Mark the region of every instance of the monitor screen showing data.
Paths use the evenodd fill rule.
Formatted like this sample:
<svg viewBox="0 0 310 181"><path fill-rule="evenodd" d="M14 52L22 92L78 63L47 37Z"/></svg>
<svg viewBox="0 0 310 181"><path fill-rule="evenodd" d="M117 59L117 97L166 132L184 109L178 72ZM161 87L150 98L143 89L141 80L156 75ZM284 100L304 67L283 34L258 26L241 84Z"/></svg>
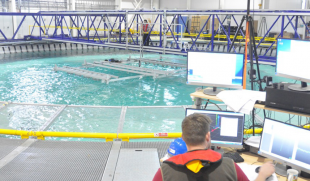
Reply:
<svg viewBox="0 0 310 181"><path fill-rule="evenodd" d="M310 130L306 130L306 129L291 125L281 122L265 118L264 126L260 145L259 152L262 155L289 165L294 167L294 166L309 172L310 168Z"/></svg>
<svg viewBox="0 0 310 181"><path fill-rule="evenodd" d="M194 85L210 86L215 87L219 87L234 88L241 89L243 84L243 80L244 54L217 53L209 52L188 52L188 67L187 80L187 84Z"/></svg>
<svg viewBox="0 0 310 181"><path fill-rule="evenodd" d="M277 46L277 56L276 71L276 75L302 81L305 82L310 82L310 73L309 68L310 62L309 53L308 53L310 45L310 41L297 40L283 39L278 39Z"/></svg>
<svg viewBox="0 0 310 181"><path fill-rule="evenodd" d="M210 117L212 121L210 128L211 136L211 142L213 146L219 146L234 147L238 148L242 147L243 142L244 120L244 114L240 113L221 111L202 110L192 109L186 109L186 116L196 113L202 114L206 115Z"/></svg>

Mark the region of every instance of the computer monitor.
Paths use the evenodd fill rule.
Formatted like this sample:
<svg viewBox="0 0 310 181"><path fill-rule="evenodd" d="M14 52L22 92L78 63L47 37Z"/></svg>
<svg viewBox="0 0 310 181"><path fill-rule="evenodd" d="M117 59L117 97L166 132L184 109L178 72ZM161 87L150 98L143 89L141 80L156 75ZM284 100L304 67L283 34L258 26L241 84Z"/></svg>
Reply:
<svg viewBox="0 0 310 181"><path fill-rule="evenodd" d="M242 148L243 143L244 127L244 114L240 113L230 112L224 111L202 110L193 109L187 108L186 111L186 116L196 113L206 115L210 117L212 121L210 128L211 136L211 142L212 146L221 146L225 147Z"/></svg>
<svg viewBox="0 0 310 181"><path fill-rule="evenodd" d="M306 82L310 82L310 74L309 67L310 61L308 51L309 51L310 41L301 40L283 39L278 39L277 44L277 52L276 71L276 75L279 76L293 79L301 81L301 85L299 84L290 85L288 88L293 90L300 91L310 91L310 87L308 87Z"/></svg>
<svg viewBox="0 0 310 181"><path fill-rule="evenodd" d="M274 160L304 171L310 173L310 130L305 129L303 128L288 124L278 121L272 119L266 118L264 123L259 150L259 154Z"/></svg>
<svg viewBox="0 0 310 181"><path fill-rule="evenodd" d="M208 86L212 86L213 90L205 89L204 94L215 95L220 91L215 88L218 87L228 88L243 89L243 78L244 58L244 54L223 53L211 52L188 52L188 56L187 67L188 70L187 75L187 84L192 85Z"/></svg>

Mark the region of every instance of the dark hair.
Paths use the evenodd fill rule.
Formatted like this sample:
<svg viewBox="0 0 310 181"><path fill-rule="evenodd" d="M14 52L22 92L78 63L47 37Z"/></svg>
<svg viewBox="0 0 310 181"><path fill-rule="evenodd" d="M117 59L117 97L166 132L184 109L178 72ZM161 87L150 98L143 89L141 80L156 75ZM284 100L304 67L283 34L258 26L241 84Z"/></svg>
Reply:
<svg viewBox="0 0 310 181"><path fill-rule="evenodd" d="M144 21L145 22L147 22L146 18Z"/></svg>
<svg viewBox="0 0 310 181"><path fill-rule="evenodd" d="M184 140L186 144L193 146L196 146L201 144L205 141L206 135L210 130L210 125L212 121L208 116L201 114L199 114L195 113L184 118L183 122L182 123L182 135Z"/></svg>

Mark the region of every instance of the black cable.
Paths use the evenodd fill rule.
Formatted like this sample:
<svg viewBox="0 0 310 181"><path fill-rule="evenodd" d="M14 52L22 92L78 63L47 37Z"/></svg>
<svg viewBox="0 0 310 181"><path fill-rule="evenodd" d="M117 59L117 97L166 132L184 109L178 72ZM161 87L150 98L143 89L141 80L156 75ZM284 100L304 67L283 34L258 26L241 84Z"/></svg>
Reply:
<svg viewBox="0 0 310 181"><path fill-rule="evenodd" d="M209 102L209 98L206 102L204 109L206 109L207 106Z"/></svg>
<svg viewBox="0 0 310 181"><path fill-rule="evenodd" d="M206 106L208 102L209 103L213 104L221 111L223 110L215 103L208 100L207 101ZM206 107L205 108L206 110Z"/></svg>

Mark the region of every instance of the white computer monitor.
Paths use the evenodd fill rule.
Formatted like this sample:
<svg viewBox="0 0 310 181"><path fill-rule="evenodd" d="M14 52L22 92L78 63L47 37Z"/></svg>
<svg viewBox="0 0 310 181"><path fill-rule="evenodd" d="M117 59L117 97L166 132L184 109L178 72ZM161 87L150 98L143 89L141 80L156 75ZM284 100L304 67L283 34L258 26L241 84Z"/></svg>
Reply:
<svg viewBox="0 0 310 181"><path fill-rule="evenodd" d="M217 87L229 88L242 89L243 87L243 78L244 58L244 54L223 53L213 52L188 52L187 60L187 70L188 68L187 77L187 84L191 85L195 85ZM204 92L207 94L214 95L219 92L211 93L213 92ZM214 88L213 91L217 91Z"/></svg>
<svg viewBox="0 0 310 181"><path fill-rule="evenodd" d="M301 170L310 173L310 130L308 130L303 128L288 124L278 121L272 119L266 118L264 123L259 150L259 154L279 162L293 167L293 168Z"/></svg>
<svg viewBox="0 0 310 181"><path fill-rule="evenodd" d="M221 146L225 147L242 148L243 143L244 127L244 114L240 113L230 112L224 111L202 110L193 109L187 108L186 111L186 116L196 113L202 114L206 115L210 117L212 121L210 128L211 136L211 142L212 146Z"/></svg>
<svg viewBox="0 0 310 181"><path fill-rule="evenodd" d="M301 85L299 84L289 86L288 88L293 90L302 91L310 91L310 87L307 86L306 82L310 82L310 73L309 69L310 61L309 55L308 53L310 45L310 41L303 40L283 39L278 39L277 44L277 50L276 71L276 75L279 76L293 79L301 81L302 83Z"/></svg>

